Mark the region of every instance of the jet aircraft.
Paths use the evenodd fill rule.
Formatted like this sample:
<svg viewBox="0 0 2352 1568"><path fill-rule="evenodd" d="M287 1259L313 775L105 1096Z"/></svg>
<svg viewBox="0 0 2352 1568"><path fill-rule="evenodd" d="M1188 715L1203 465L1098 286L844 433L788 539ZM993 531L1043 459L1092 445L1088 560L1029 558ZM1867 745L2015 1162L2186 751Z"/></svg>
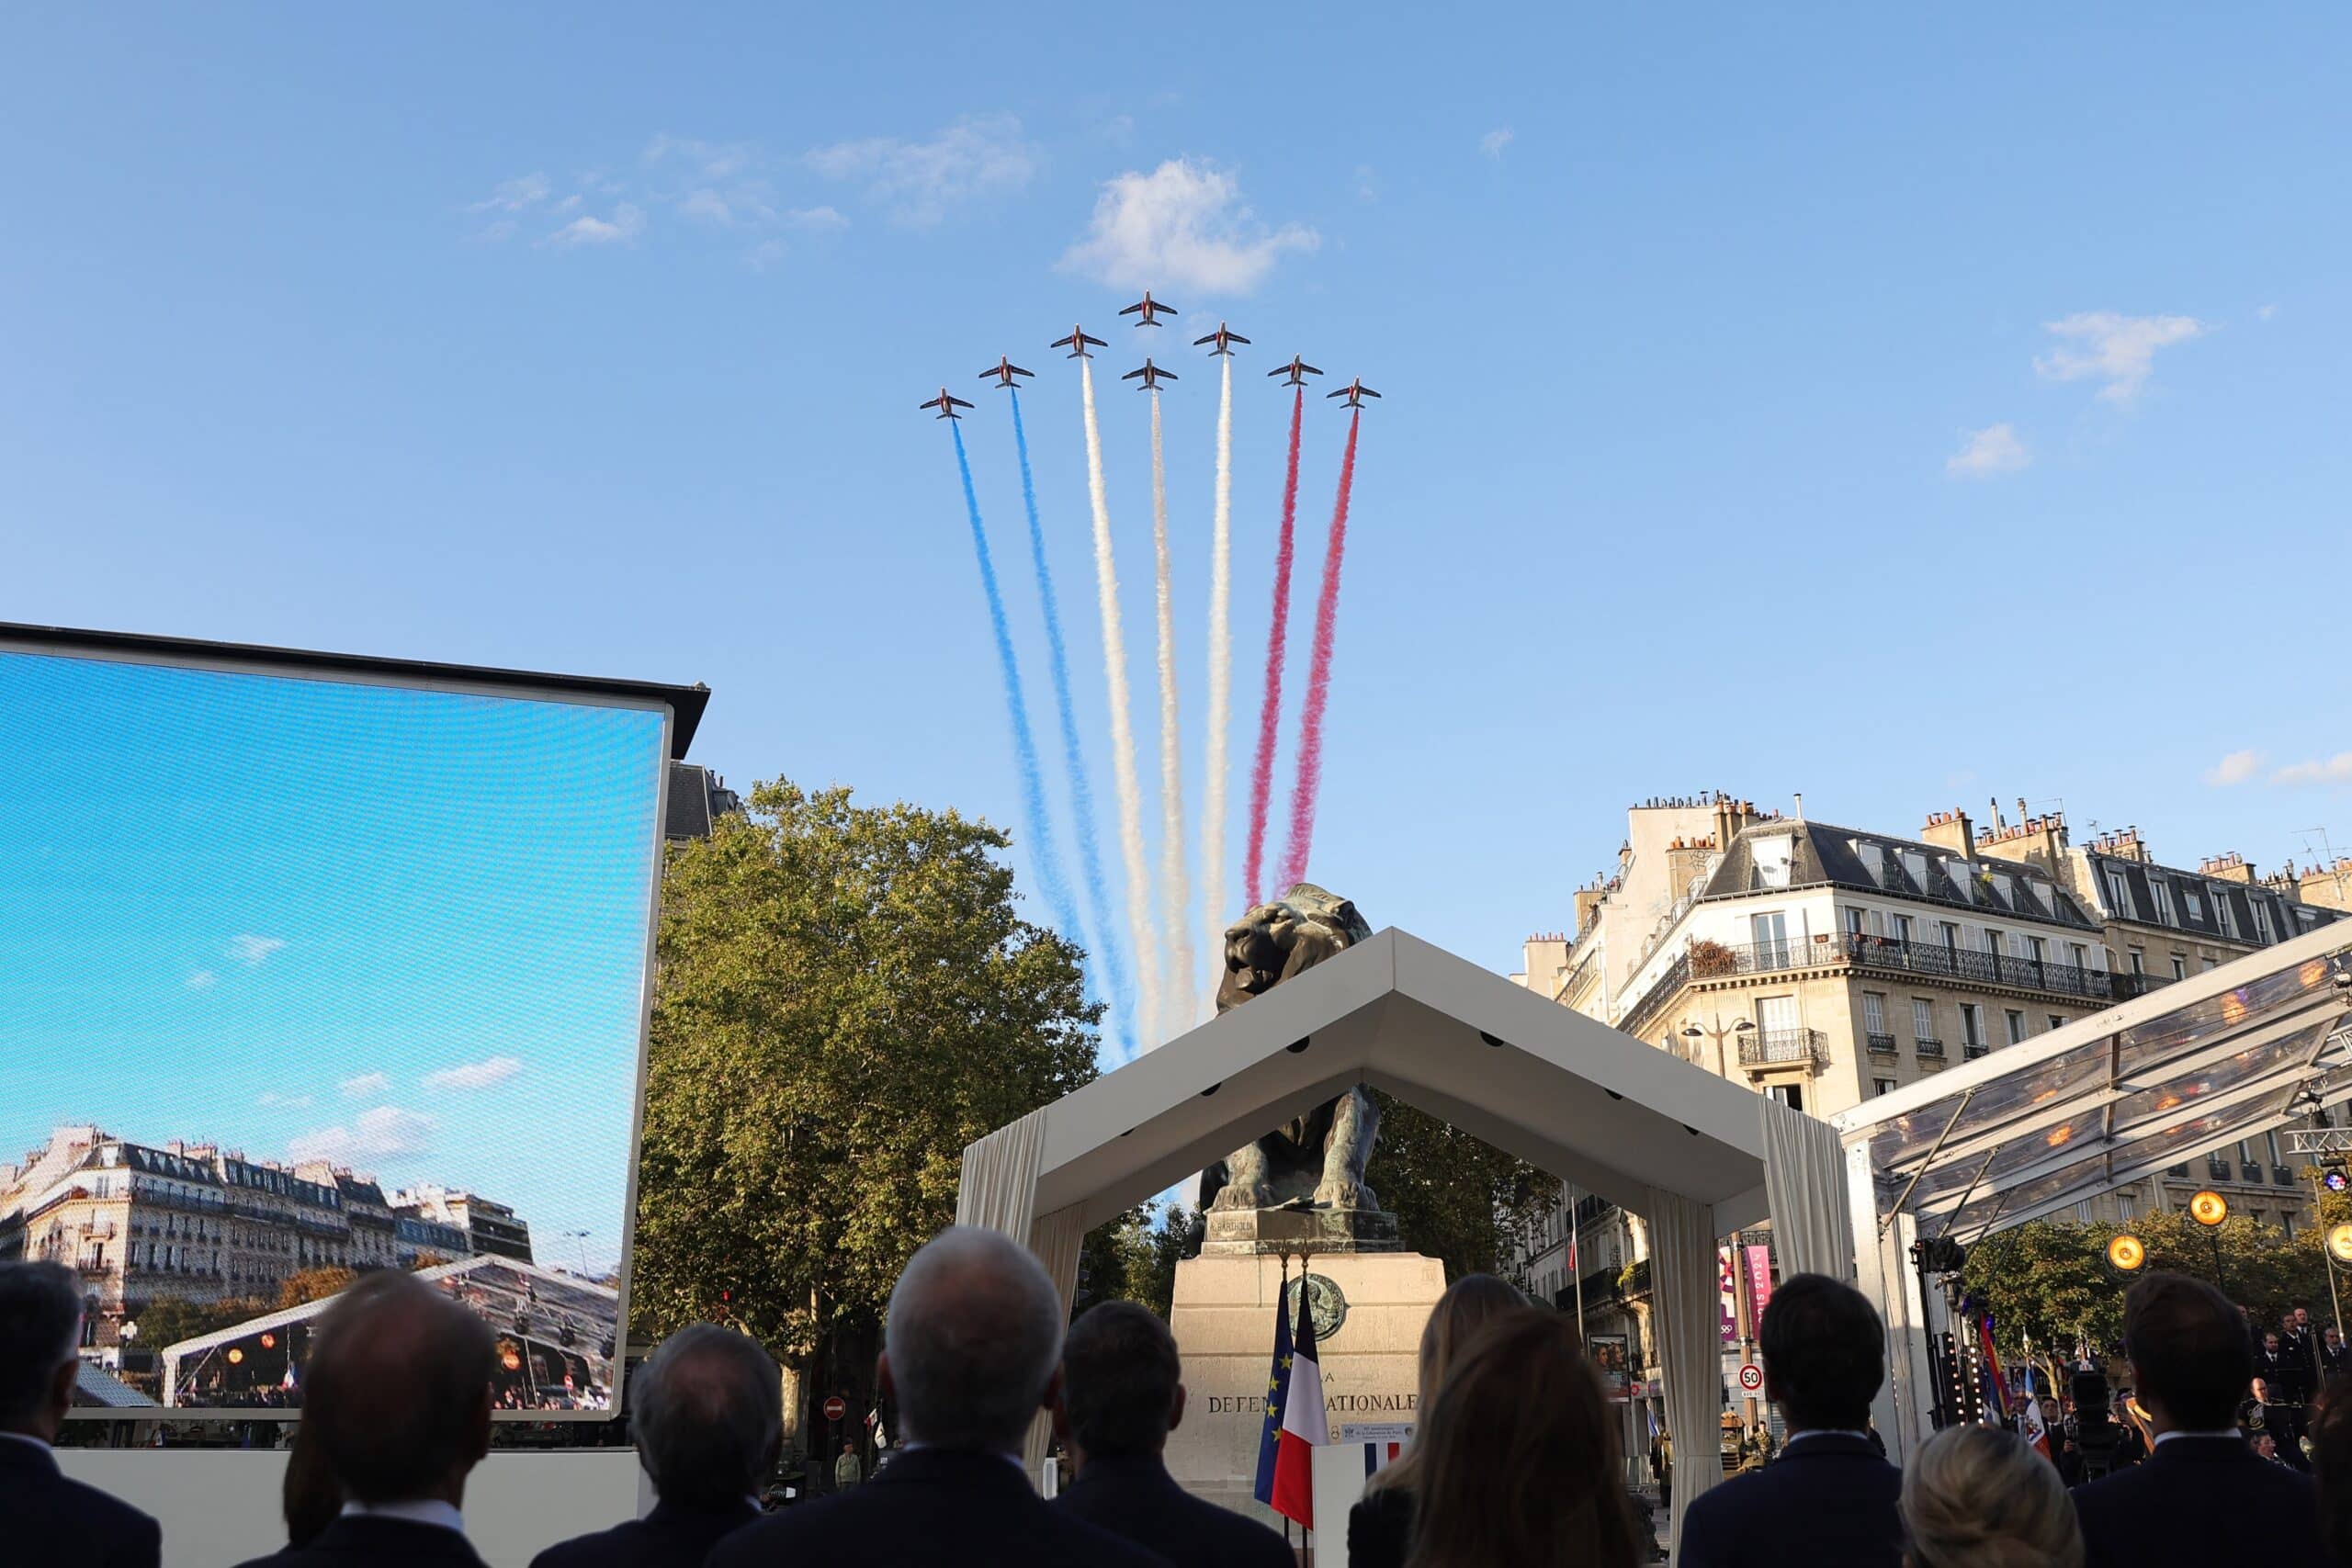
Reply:
<svg viewBox="0 0 2352 1568"><path fill-rule="evenodd" d="M1229 345L1235 344L1249 344L1251 340L1231 332L1225 322L1220 321L1218 328L1213 333L1194 341L1193 346L1201 346L1214 344L1213 355L1231 355L1232 350Z"/></svg>
<svg viewBox="0 0 2352 1568"><path fill-rule="evenodd" d="M1306 384L1303 378L1306 375L1321 375L1319 368L1306 364L1302 357L1295 355L1292 361L1267 373L1271 377L1286 377L1285 385L1302 387Z"/></svg>
<svg viewBox="0 0 2352 1568"><path fill-rule="evenodd" d="M1182 313L1174 308L1154 300L1148 288L1139 301L1122 310L1119 314L1123 316L1139 314L1141 319L1135 324L1141 326L1158 327L1160 323L1155 319L1158 314L1174 315Z"/></svg>
<svg viewBox="0 0 2352 1568"><path fill-rule="evenodd" d="M1014 377L1030 377L1033 373L1022 367L1011 364L1008 357L1001 355L999 365L979 373L979 378L996 378L1001 388L1007 389L1018 389Z"/></svg>
<svg viewBox="0 0 2352 1568"><path fill-rule="evenodd" d="M1068 357L1092 357L1087 352L1088 345L1105 346L1104 341L1086 334L1081 327L1074 326L1071 335L1049 344L1055 348L1069 347L1071 351Z"/></svg>
<svg viewBox="0 0 2352 1568"><path fill-rule="evenodd" d="M1363 406L1362 399L1368 397L1375 399L1381 398L1381 393L1363 386L1359 377L1345 387L1328 393L1329 398L1344 398L1348 400L1343 406L1352 409L1359 409Z"/></svg>
<svg viewBox="0 0 2352 1568"><path fill-rule="evenodd" d="M1142 384L1137 389L1158 391L1160 379L1174 380L1180 378L1173 373L1159 367L1148 357L1143 367L1124 376L1123 379L1141 379Z"/></svg>
<svg viewBox="0 0 2352 1568"><path fill-rule="evenodd" d="M937 397L921 403L919 407L925 409L939 409L939 419L955 420L961 417L954 411L958 408L968 409L975 406L967 400L954 398L943 386Z"/></svg>

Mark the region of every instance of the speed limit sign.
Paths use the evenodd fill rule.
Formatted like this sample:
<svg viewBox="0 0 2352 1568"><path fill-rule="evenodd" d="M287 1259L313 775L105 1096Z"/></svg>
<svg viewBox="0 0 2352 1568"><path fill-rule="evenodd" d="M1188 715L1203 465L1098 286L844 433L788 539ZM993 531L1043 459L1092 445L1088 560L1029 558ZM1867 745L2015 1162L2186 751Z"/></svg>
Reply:
<svg viewBox="0 0 2352 1568"><path fill-rule="evenodd" d="M1763 1376L1760 1367L1751 1362L1739 1367L1738 1381L1742 1390L1751 1393L1758 1391L1763 1384Z"/></svg>

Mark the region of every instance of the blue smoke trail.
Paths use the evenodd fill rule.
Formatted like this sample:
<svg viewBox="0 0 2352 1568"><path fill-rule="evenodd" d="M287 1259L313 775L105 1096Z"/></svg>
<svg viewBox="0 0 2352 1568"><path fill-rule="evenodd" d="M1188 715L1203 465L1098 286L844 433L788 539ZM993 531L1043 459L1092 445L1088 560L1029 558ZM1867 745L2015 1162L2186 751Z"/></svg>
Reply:
<svg viewBox="0 0 2352 1568"><path fill-rule="evenodd" d="M1090 777L1084 761L1073 703L1064 635L1040 521L1018 390L1012 393L1012 415L1032 556L1044 617L1060 734L1090 916L1098 943L1113 1014L1123 1025L1128 1049L1114 1055L1131 1055L1134 1040L1134 994L1124 948L1117 940L1106 878L1098 845Z"/></svg>
<svg viewBox="0 0 2352 1568"><path fill-rule="evenodd" d="M987 598L1016 754L1031 862L1059 933L1075 943L1082 942L1076 909L1050 831L1037 753L1027 713L1007 618L982 520L959 422L950 421L979 571Z"/></svg>

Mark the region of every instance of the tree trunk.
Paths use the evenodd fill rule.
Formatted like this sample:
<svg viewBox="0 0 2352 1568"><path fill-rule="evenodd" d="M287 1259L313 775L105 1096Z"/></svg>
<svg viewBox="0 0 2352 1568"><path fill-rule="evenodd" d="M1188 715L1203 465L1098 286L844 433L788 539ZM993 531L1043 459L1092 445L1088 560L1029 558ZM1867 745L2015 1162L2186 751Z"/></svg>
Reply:
<svg viewBox="0 0 2352 1568"><path fill-rule="evenodd" d="M806 1393L808 1380L804 1369L787 1364L781 1371L781 1385L783 1421L783 1446L786 1454L807 1451L805 1411Z"/></svg>

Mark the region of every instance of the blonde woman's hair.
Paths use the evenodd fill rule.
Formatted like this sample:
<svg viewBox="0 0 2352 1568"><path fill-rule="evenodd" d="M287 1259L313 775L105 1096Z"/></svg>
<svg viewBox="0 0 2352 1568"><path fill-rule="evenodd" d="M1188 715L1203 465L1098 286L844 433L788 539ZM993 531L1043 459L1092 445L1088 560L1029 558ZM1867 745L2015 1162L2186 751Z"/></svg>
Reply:
<svg viewBox="0 0 2352 1568"><path fill-rule="evenodd" d="M2082 1568L2084 1547L2075 1510L2056 1467L2013 1433L1989 1427L1957 1426L1936 1434L1905 1469L1899 1505L1909 1540L1907 1562L1911 1568Z"/></svg>
<svg viewBox="0 0 2352 1568"><path fill-rule="evenodd" d="M1453 1359L1479 1326L1500 1313L1528 1306L1527 1297L1509 1282L1490 1274L1472 1273L1452 1283L1434 1305L1419 1342L1418 1360L1419 1382L1416 1441L1400 1459L1379 1471L1369 1484L1370 1488L1414 1487L1423 1470L1419 1431L1425 1428L1439 1390Z"/></svg>

